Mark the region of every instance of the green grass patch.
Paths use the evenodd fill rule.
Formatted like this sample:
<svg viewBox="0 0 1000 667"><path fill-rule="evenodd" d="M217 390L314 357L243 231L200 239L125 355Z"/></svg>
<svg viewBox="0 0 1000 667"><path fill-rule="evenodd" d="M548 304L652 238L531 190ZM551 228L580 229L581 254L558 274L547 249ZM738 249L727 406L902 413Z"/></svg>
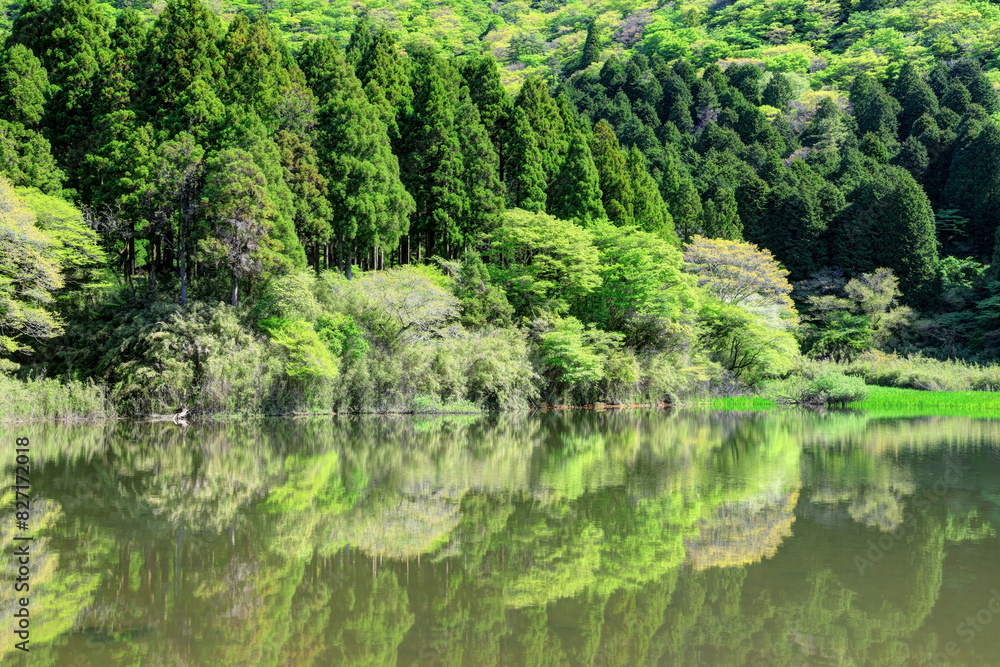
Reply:
<svg viewBox="0 0 1000 667"><path fill-rule="evenodd" d="M775 408L777 405L775 401L767 398L756 396L738 396L734 397L720 397L712 398L709 404L710 409L714 410L729 411L748 411L765 410Z"/></svg>
<svg viewBox="0 0 1000 667"><path fill-rule="evenodd" d="M927 416L936 415L945 416L1000 417L1000 393L985 391L927 391L923 390L870 386L868 397L862 401L851 403L848 407L862 410L874 416Z"/></svg>

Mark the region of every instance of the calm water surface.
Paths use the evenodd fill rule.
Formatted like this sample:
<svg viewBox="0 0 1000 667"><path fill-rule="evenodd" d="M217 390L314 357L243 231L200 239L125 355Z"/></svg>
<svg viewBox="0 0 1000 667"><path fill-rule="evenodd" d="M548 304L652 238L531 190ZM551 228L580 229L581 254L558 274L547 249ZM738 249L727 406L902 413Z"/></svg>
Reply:
<svg viewBox="0 0 1000 667"><path fill-rule="evenodd" d="M216 424L3 425L4 514L11 506L14 437L31 437L32 532L30 656L17 651L9 628L0 635L0 663L85 666L264 665L1000 665L1000 421L955 417L885 418L848 414L629 411L444 418L345 418ZM0 525L5 571L0 597L4 629L14 613L14 516L7 514Z"/></svg>

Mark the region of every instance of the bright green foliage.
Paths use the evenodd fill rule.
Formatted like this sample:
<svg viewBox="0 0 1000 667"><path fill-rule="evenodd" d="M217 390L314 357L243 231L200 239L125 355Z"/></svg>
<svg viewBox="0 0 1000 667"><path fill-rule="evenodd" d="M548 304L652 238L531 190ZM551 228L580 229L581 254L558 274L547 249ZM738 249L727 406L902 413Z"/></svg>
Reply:
<svg viewBox="0 0 1000 667"><path fill-rule="evenodd" d="M544 370L543 374L559 389L566 391L593 384L602 378L603 362L602 358L586 338L586 329L580 321L572 317L556 319L553 330L541 335L540 350Z"/></svg>
<svg viewBox="0 0 1000 667"><path fill-rule="evenodd" d="M36 227L48 237L47 255L55 259L61 269L65 287L69 289L86 289L102 285L105 277L103 273L106 263L105 251L100 247L97 233L87 222L79 209L63 199L44 194L34 189L18 188L16 194L22 204L33 213Z"/></svg>
<svg viewBox="0 0 1000 667"><path fill-rule="evenodd" d="M130 107L139 83L140 67L140 59L143 52L148 27L142 14L134 8L127 8L117 15L111 35L111 56L104 79L104 84L99 93L100 101L97 108L105 114L123 110Z"/></svg>
<svg viewBox="0 0 1000 667"><path fill-rule="evenodd" d="M630 226L635 225L634 212L634 190L629 178L625 156L610 124L603 120L595 125L592 151L600 181L604 209L609 219L619 225Z"/></svg>
<svg viewBox="0 0 1000 667"><path fill-rule="evenodd" d="M478 109L469 96L468 88L464 86L459 90L459 101L455 111L455 123L461 151L464 191L466 203L459 220L460 239L465 244L474 243L491 229L504 206L504 187L499 176L499 158L486 128L483 124Z"/></svg>
<svg viewBox="0 0 1000 667"><path fill-rule="evenodd" d="M793 304L789 296L792 289L786 278L789 272L779 266L770 251L745 242L696 236L684 248L685 269L697 276L699 285L705 288L716 298L725 303L739 305L764 312L774 309L777 321L793 319L795 315Z"/></svg>
<svg viewBox="0 0 1000 667"><path fill-rule="evenodd" d="M277 36L266 20L258 19L251 22L244 14L235 17L219 44L220 56L225 74L220 86L220 98L226 105L237 104L255 112L268 128L273 128L277 125L279 107L291 84L287 63L287 58Z"/></svg>
<svg viewBox="0 0 1000 667"><path fill-rule="evenodd" d="M682 273L682 255L674 246L657 235L633 228L619 227L603 221L590 227L599 255L599 274L602 282L573 310L581 317L611 331L627 331L648 323L650 318L676 322L683 320L685 311L693 306L693 296L687 278Z"/></svg>
<svg viewBox="0 0 1000 667"><path fill-rule="evenodd" d="M704 302L700 314L706 334L705 343L715 357L737 380L753 385L768 377L780 377L791 369L798 355L798 348L794 336L784 328L772 326L765 318L735 304L709 299Z"/></svg>
<svg viewBox="0 0 1000 667"><path fill-rule="evenodd" d="M576 132L570 142L567 155L562 167L552 187L547 209L553 215L561 219L572 220L585 227L605 216L598 172L587 141L582 133Z"/></svg>
<svg viewBox="0 0 1000 667"><path fill-rule="evenodd" d="M309 246L315 254L317 264L319 260L319 248L329 243L332 237L330 222L333 213L327 198L328 182L321 172L317 151L307 137L285 130L275 133L274 140L279 151L284 180L291 192L294 208L294 228L299 242L304 246Z"/></svg>
<svg viewBox="0 0 1000 667"><path fill-rule="evenodd" d="M62 329L62 322L47 309L53 301L53 293L64 285L54 239L36 226L34 213L15 192L9 181L0 176L0 348L5 354L22 349L26 339L45 339L58 335Z"/></svg>
<svg viewBox="0 0 1000 667"><path fill-rule="evenodd" d="M549 215L513 209L504 214L500 225L492 236L489 254L491 276L495 282L503 287L518 316L530 316L543 312L563 313L602 283L598 270L599 256L589 232L571 222L560 220Z"/></svg>
<svg viewBox="0 0 1000 667"><path fill-rule="evenodd" d="M47 74L41 63L29 49L22 44L14 44L0 56L0 116L8 120L30 126L37 124L42 119L47 95L51 92Z"/></svg>
<svg viewBox="0 0 1000 667"><path fill-rule="evenodd" d="M298 320L288 320L272 317L260 321L260 325L268 334L272 342L285 350L288 357L285 368L290 378L301 380L316 378L334 379L339 372L336 360L327 345L309 322Z"/></svg>
<svg viewBox="0 0 1000 667"><path fill-rule="evenodd" d="M507 200L510 207L523 209L528 211L539 212L544 210L546 198L546 179L536 135L529 122L527 114L523 109L514 108L509 124L509 132L506 144L506 157L504 168L507 192Z"/></svg>
<svg viewBox="0 0 1000 667"><path fill-rule="evenodd" d="M846 311L836 311L828 317L818 338L813 342L809 351L810 356L818 358L828 358L838 362L850 362L860 354L872 348L873 344L873 333L870 320L863 315L854 315Z"/></svg>
<svg viewBox="0 0 1000 667"><path fill-rule="evenodd" d="M455 282L455 295L460 301L462 313L461 320L466 326L480 327L488 325L503 326L509 324L514 312L503 291L491 282L488 269L477 253L469 252L463 258L462 264Z"/></svg>

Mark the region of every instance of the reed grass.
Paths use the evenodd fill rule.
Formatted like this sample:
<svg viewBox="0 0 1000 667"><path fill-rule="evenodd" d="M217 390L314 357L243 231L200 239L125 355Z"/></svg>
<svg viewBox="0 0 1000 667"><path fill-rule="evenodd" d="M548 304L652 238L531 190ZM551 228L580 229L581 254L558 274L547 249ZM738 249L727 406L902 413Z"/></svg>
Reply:
<svg viewBox="0 0 1000 667"><path fill-rule="evenodd" d="M0 372L0 421L22 421L46 419L95 419L114 418L116 414L105 388L95 383L76 381L63 382L53 379L39 379L19 380Z"/></svg>

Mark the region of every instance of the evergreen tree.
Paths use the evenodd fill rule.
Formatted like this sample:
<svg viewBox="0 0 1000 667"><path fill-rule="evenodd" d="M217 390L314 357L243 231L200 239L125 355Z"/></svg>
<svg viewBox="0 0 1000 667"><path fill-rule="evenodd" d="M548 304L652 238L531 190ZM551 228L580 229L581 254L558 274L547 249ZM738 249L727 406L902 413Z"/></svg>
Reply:
<svg viewBox="0 0 1000 667"><path fill-rule="evenodd" d="M226 33L220 42L220 55L224 68L225 76L220 85L221 90L219 97L226 105L239 104L254 112L272 132L278 124L278 112L284 93L289 89L291 82L284 52L279 39L266 19L259 18L251 22L245 14L238 14L230 24Z"/></svg>
<svg viewBox="0 0 1000 667"><path fill-rule="evenodd" d="M472 101L467 87L462 85L459 102L455 112L456 131L462 156L463 184L467 204L459 220L459 228L462 242L467 245L474 242L493 229L497 215L504 209L504 190L499 171L499 159L487 132L481 121L478 109Z"/></svg>
<svg viewBox="0 0 1000 667"><path fill-rule="evenodd" d="M191 113L208 108L218 109L217 95L223 75L223 63L217 45L222 33L220 19L199 0L170 0L151 28L141 60L143 67L139 92L141 99L139 106L144 115L158 127L169 124L184 128L198 125L199 121L190 122L183 118L185 106ZM204 101L209 96L214 99Z"/></svg>
<svg viewBox="0 0 1000 667"><path fill-rule="evenodd" d="M380 117L387 126L393 145L399 146L402 139L399 120L409 115L414 93L411 84L408 63L391 34L384 26L380 26L372 36L365 52L355 66L358 77L364 87L370 101L380 109Z"/></svg>
<svg viewBox="0 0 1000 667"><path fill-rule="evenodd" d="M143 15L135 9L128 8L123 10L117 15L114 28L111 33L111 55L107 70L104 76L104 85L100 93L98 109L101 113L112 113L130 108L137 89L141 54L145 48L147 29Z"/></svg>
<svg viewBox="0 0 1000 667"><path fill-rule="evenodd" d="M678 244L673 220L655 181L649 172L645 156L634 146L629 149L626 158L627 173L633 190L633 217L635 225L641 230L655 234L660 238L674 244Z"/></svg>
<svg viewBox="0 0 1000 667"><path fill-rule="evenodd" d="M398 161L391 151L386 127L365 95L360 83L332 38L308 42L301 51L300 64L310 86L316 94L320 104L318 131L316 145L323 174L329 182L329 199L333 213L331 227L338 243L337 254L339 266L351 275L350 267L356 249L372 247L384 250L394 248L409 227L409 216L414 210L414 201L400 182Z"/></svg>
<svg viewBox="0 0 1000 667"><path fill-rule="evenodd" d="M937 97L931 88L920 76L915 66L908 62L901 69L894 86L894 95L902 108L900 119L900 136L904 138L909 136L914 123L924 114L932 116L937 115L939 107Z"/></svg>
<svg viewBox="0 0 1000 667"><path fill-rule="evenodd" d="M702 233L702 207L701 200L694 182L686 166L680 159L676 148L668 146L667 159L660 184L660 190L673 220L676 232L681 241L688 242L694 235Z"/></svg>
<svg viewBox="0 0 1000 667"><path fill-rule="evenodd" d="M535 133L529 122L527 114L522 108L514 108L509 124L509 134L506 142L507 158L504 170L506 180L508 205L512 208L518 208L533 212L544 212L546 197L546 181L542 160Z"/></svg>
<svg viewBox="0 0 1000 667"><path fill-rule="evenodd" d="M665 122L672 122L682 134L690 134L694 128L694 122L690 113L694 102L690 89L681 77L671 71L666 77L662 86L664 94L662 104L659 110L661 119Z"/></svg>
<svg viewBox="0 0 1000 667"><path fill-rule="evenodd" d="M351 67L356 69L368 54L374 39L374 35L376 28L372 22L366 15L362 15L356 21L347 45L345 57L347 62Z"/></svg>
<svg viewBox="0 0 1000 667"><path fill-rule="evenodd" d="M989 257L992 253L991 243L1000 224L1000 129L993 121L979 122L973 121L967 125L959 140L943 195L945 208L957 209L970 220L972 238L982 256Z"/></svg>
<svg viewBox="0 0 1000 667"><path fill-rule="evenodd" d="M501 83L499 68L496 59L489 55L465 57L459 61L459 70L469 88L470 98L479 110L480 119L487 131L501 160L501 166L504 161L502 153L506 119L510 111L512 101Z"/></svg>
<svg viewBox="0 0 1000 667"><path fill-rule="evenodd" d="M747 101L754 105L760 105L763 86L763 71L758 67L751 64L743 65L730 65L724 73L730 85L741 93Z"/></svg>
<svg viewBox="0 0 1000 667"><path fill-rule="evenodd" d="M430 53L423 53L418 56L415 81L415 95L412 115L408 120L404 149L406 169L403 173L403 180L416 204L413 232L424 234L427 257L441 251L437 244L441 242L451 249L462 243L460 221L469 204L463 182L462 154L454 116L458 93L455 79L448 65L437 56Z"/></svg>
<svg viewBox="0 0 1000 667"><path fill-rule="evenodd" d="M596 18L592 18L588 23L585 41L580 56L577 66L578 71L587 68L591 63L595 62L599 59L601 50L600 42L599 31L596 25Z"/></svg>
<svg viewBox="0 0 1000 667"><path fill-rule="evenodd" d="M925 194L909 173L895 166L873 167L848 195L850 205L844 210L834 236L835 260L838 265L856 273L868 273L880 267L891 268L898 277L903 293L911 303L925 303L932 295L936 283L937 249L933 212Z"/></svg>
<svg viewBox="0 0 1000 667"><path fill-rule="evenodd" d="M514 103L514 108L524 110L528 122L535 132L547 186L556 176L564 158L568 147L568 138L558 106L549 93L547 85L540 77L531 76L526 79Z"/></svg>
<svg viewBox="0 0 1000 667"><path fill-rule="evenodd" d="M703 213L705 233L710 238L719 238L731 240L742 240L743 226L738 214L734 190L730 188L721 188L716 192L714 197L706 202Z"/></svg>
<svg viewBox="0 0 1000 667"><path fill-rule="evenodd" d="M780 72L774 72L764 88L761 97L762 104L784 110L792 98L793 92L787 78Z"/></svg>
<svg viewBox="0 0 1000 667"><path fill-rule="evenodd" d="M865 72L856 77L851 87L850 96L860 136L872 132L883 144L890 144L896 141L899 124L898 119L900 105L879 83Z"/></svg>
<svg viewBox="0 0 1000 667"><path fill-rule="evenodd" d="M0 117L30 127L36 125L42 120L47 96L51 90L47 74L41 63L28 48L21 44L13 44L0 57Z"/></svg>
<svg viewBox="0 0 1000 667"><path fill-rule="evenodd" d="M588 226L595 221L605 217L598 173L587 139L581 132L576 132L571 139L567 155L559 174L552 186L549 201L548 212L560 219L572 220L583 226Z"/></svg>
<svg viewBox="0 0 1000 667"><path fill-rule="evenodd" d="M15 185L20 186L35 187L46 193L58 193L61 189L66 176L56 163L49 143L40 133L21 124L0 119L0 171Z"/></svg>
<svg viewBox="0 0 1000 667"><path fill-rule="evenodd" d="M625 156L611 127L605 120L600 120L595 127L592 152L599 177L604 209L608 219L620 226L635 226L633 199L634 193L629 178Z"/></svg>
<svg viewBox="0 0 1000 667"><path fill-rule="evenodd" d="M969 92L971 102L982 106L989 115L1000 111L1000 98L990 82L983 74L978 62L967 58L955 63L951 71L952 78L965 86Z"/></svg>

